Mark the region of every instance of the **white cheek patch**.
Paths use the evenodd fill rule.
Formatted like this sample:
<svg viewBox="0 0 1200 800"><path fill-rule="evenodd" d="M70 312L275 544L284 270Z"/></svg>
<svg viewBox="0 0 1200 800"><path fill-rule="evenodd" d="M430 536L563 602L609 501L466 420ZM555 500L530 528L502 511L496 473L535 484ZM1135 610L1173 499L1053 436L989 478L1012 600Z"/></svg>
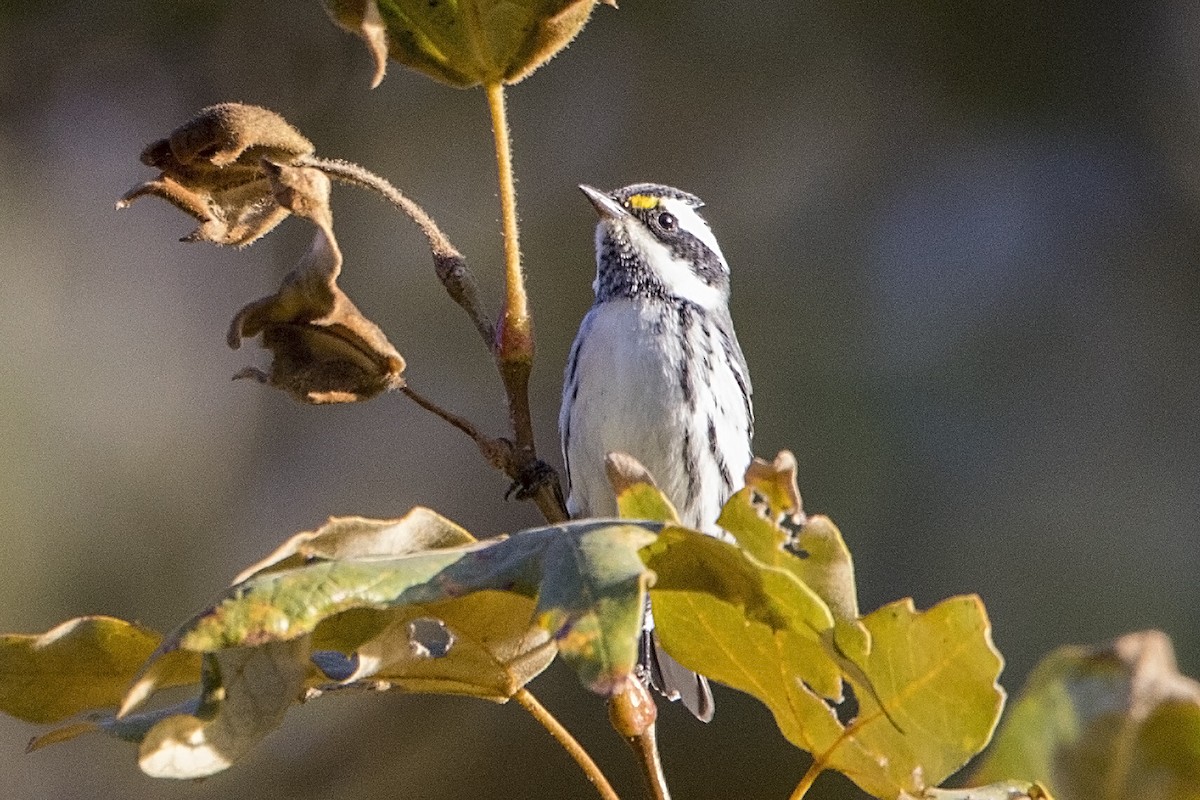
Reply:
<svg viewBox="0 0 1200 800"><path fill-rule="evenodd" d="M711 229L695 208L683 200L675 198L662 198L659 206L675 216L681 229L697 238L702 242L713 252L719 256L723 265L725 261L723 254Z"/></svg>
<svg viewBox="0 0 1200 800"><path fill-rule="evenodd" d="M694 303L705 309L714 309L724 305L726 301L725 294L719 289L708 284L696 275L688 263L671 255L669 249L642 227L636 224L626 226L631 245L642 253L644 262L650 265L663 285L671 294Z"/></svg>

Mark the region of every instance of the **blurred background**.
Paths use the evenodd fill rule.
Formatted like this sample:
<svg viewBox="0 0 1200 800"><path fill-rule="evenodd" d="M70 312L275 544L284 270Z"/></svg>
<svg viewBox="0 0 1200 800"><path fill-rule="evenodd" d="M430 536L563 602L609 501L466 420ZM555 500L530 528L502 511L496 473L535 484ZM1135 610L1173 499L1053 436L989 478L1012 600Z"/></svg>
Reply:
<svg viewBox="0 0 1200 800"><path fill-rule="evenodd" d="M1200 6L1184 0L1145 4L915 2L890 6L833 2L626 0L619 12L602 6L575 45L510 93L525 258L540 348L533 389L542 452L558 465L556 422L562 363L591 297L593 211L575 187L657 180L699 193L734 271L733 315L754 376L758 453L795 450L807 508L837 520L855 554L863 608L911 595L922 608L954 593L981 593L1008 664L1002 682L1015 692L1038 657L1064 642L1091 642L1152 625L1174 636L1184 670L1200 674L1200 522L1200 225ZM154 173L136 160L141 148L210 103L237 99L278 110L316 142L319 154L358 161L390 178L429 210L468 257L488 296L496 298L502 257L489 124L482 92L450 90L393 64L381 89L367 90L372 64L360 43L328 22L319 2L113 0L97 4L0 3L0 551L0 631L41 632L74 615L103 612L166 630L200 608L241 568L329 515L393 516L425 503L484 536L536 524L534 508L501 500L506 485L464 437L397 396L350 407L312 408L231 375L267 354L224 346L227 322L243 304L274 291L311 234L295 220L245 252L178 243L192 221L154 200L117 214L113 200ZM154 781L139 774L131 747L99 736L24 755L33 726L0 717L0 769L6 798L417 798L593 796L572 762L521 709L456 698L330 697L296 710L247 762L200 784ZM348 267L341 284L407 357L412 385L498 434L504 421L499 380L465 317L444 295L416 229L371 196L341 187L333 208ZM718 717L705 727L677 708L663 708L659 735L676 797L786 797L806 766L755 701L718 688ZM599 759L622 792L637 797L638 779L599 702L557 663L533 687ZM812 797L857 797L845 780L825 776Z"/></svg>

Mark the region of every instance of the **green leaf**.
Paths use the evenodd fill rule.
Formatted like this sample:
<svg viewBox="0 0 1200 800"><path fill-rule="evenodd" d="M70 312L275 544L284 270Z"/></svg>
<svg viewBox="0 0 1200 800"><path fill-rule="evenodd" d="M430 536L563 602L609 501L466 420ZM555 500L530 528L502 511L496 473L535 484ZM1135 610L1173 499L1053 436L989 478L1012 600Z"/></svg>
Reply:
<svg viewBox="0 0 1200 800"><path fill-rule="evenodd" d="M594 692L609 695L621 690L630 679L637 660L649 574L637 551L656 537L639 525L577 522L544 530L548 542L542 561L542 582L538 597L538 619L542 627L554 634L563 657L572 665L585 685Z"/></svg>
<svg viewBox="0 0 1200 800"><path fill-rule="evenodd" d="M398 520L334 519L317 531L294 536L227 591L221 599L164 639L123 622L104 618L73 621L43 637L9 637L0 659L8 658L7 710L40 721L56 720L80 711L115 705L137 672L117 715L101 714L43 735L32 745L41 748L94 730L141 743L140 764L147 773L160 777L197 778L225 769L277 725L292 702L346 685L468 695L506 701L562 652L590 690L609 695L628 685L637 659L646 586L651 576L638 552L657 537L658 522L581 521L525 531L506 538L476 542L463 530L423 508ZM199 697L170 708L130 714L161 687L201 681ZM25 663L34 651L42 661Z"/></svg>
<svg viewBox="0 0 1200 800"><path fill-rule="evenodd" d="M1118 798L1140 800L1195 800L1200 797L1200 683L1178 673L1170 640L1158 630L1128 634L1109 644L1095 647L1067 646L1054 651L1035 668L999 732L995 745L972 778L982 782L1007 777L1042 781L1061 800Z"/></svg>
<svg viewBox="0 0 1200 800"><path fill-rule="evenodd" d="M649 575L637 552L656 535L643 525L593 521L577 522L526 531L508 538L411 552L399 557L381 557L377 547L369 557L311 561L303 566L277 570L322 538L288 543L275 554L279 559L230 589L222 600L174 632L163 648L209 652L315 635L323 648L351 651L373 642L379 653L362 654L381 667L394 655L412 646L403 631L416 618L441 619L442 612L459 620L456 641L497 643L493 653L483 648L492 667L519 663L522 667L501 681L496 676L467 680L460 662L439 660L413 677L412 687L423 681L444 681L464 687L468 693L494 696L497 687L505 687L506 697L550 660L532 653L547 644L539 633L548 634L590 690L610 694L629 677L635 664L642 603ZM483 591L504 592L536 602L532 608L508 603L503 613L488 616L475 606L469 614L445 604ZM407 548L412 538L397 536L396 525L373 528ZM485 618L492 625L507 620L508 629L475 630ZM367 610L394 612L399 616L364 615ZM351 622L336 619L339 614L354 611ZM453 666L449 674L436 674L442 664ZM319 629L326 624L339 633Z"/></svg>
<svg viewBox="0 0 1200 800"><path fill-rule="evenodd" d="M382 81L387 56L436 80L461 88L499 82L516 83L567 46L585 25L598 0L373 0L324 0L332 17L339 25L363 38L377 63L373 86Z"/></svg>
<svg viewBox="0 0 1200 800"><path fill-rule="evenodd" d="M158 646L162 635L143 627L110 617L90 616L68 620L42 635L11 634L0 637L0 710L29 722L46 723L61 721L83 711L118 705L137 672ZM199 660L194 654L181 653L165 660L161 678L164 687L195 683L199 676Z"/></svg>

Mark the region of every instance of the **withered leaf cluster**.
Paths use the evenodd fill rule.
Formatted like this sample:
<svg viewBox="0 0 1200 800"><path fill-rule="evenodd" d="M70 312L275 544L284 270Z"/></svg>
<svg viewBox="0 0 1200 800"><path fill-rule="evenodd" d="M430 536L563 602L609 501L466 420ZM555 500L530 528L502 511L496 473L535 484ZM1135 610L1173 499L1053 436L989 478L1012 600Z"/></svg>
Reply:
<svg viewBox="0 0 1200 800"><path fill-rule="evenodd" d="M206 108L167 137L152 143L142 152L141 161L162 171L158 177L134 188L116 204L122 209L141 196L158 196L200 221L200 226L183 239L244 247L266 234L290 214L306 220L316 228L312 245L275 293L246 306L233 318L227 341L236 350L244 339L257 336L274 357L268 372L250 366L234 377L249 377L285 390L305 403L334 403L364 400L403 384L404 361L377 325L365 317L336 283L344 261L333 231L329 178L317 167L302 161L314 152L313 144L275 112L254 106L228 103Z"/></svg>

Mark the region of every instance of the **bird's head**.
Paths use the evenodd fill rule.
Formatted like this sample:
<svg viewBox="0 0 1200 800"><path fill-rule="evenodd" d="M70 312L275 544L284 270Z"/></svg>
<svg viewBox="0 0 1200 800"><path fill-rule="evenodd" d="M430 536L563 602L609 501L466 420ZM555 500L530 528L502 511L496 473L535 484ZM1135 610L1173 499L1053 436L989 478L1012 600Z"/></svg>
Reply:
<svg viewBox="0 0 1200 800"><path fill-rule="evenodd" d="M597 272L594 287L598 302L619 297L684 300L707 310L727 305L729 291L729 269L714 235L698 210L704 205L698 197L672 187L642 182L607 193L586 185L579 186L602 217L596 229Z"/></svg>

